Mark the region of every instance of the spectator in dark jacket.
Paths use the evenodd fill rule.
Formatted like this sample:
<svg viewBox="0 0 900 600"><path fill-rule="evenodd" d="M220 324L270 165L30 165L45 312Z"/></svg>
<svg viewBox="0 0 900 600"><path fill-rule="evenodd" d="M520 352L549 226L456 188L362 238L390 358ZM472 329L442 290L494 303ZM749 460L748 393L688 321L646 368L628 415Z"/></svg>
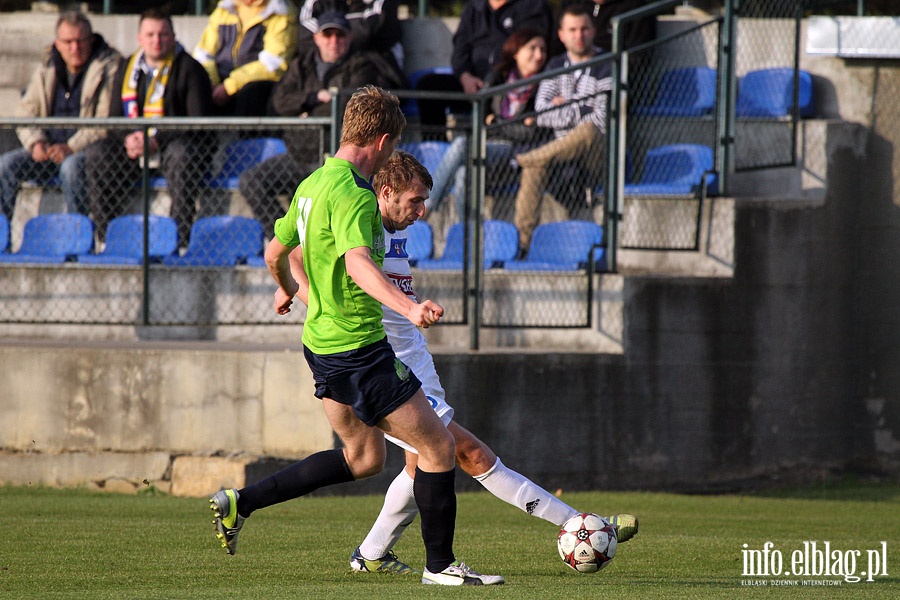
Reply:
<svg viewBox="0 0 900 600"><path fill-rule="evenodd" d="M150 167L158 164L166 179L171 201L171 214L178 224L180 243L186 245L194 217L195 204L202 178L208 168L213 146L211 136L202 132L175 130L155 130L151 128L146 143L149 155L145 155L144 130L113 131L105 140L88 148L85 167L92 215L102 240L108 221L124 212L145 160ZM138 40L139 50L122 63L114 84L110 115L131 117L206 116L212 113L211 86L206 70L177 43L170 17L155 8L142 13L139 21Z"/></svg>
<svg viewBox="0 0 900 600"><path fill-rule="evenodd" d="M370 51L350 53L350 24L340 12L330 12L319 16L319 30L314 36L315 47L307 50L292 61L285 76L274 88L272 101L274 112L281 117L330 116L332 96L328 88L353 89L369 84L388 89L402 87L405 83L397 79L396 71L380 54ZM243 172L239 180L239 190L263 225L267 235L271 237L275 220L285 213L277 198L282 194L292 194L300 182L323 163L323 152L331 152L328 129L324 131L324 147L320 146L318 131L309 129L295 129L288 132L284 138L289 152L271 158Z"/></svg>
<svg viewBox="0 0 900 600"><path fill-rule="evenodd" d="M534 27L544 36L548 36L552 26L552 12L546 0L469 0L463 10L459 25L453 38L453 49L451 60L453 75L429 75L420 79L416 89L452 91L474 94L484 86L484 80L501 57L503 45L511 33L524 27ZM446 102L420 100L418 104L423 125L444 125L447 107L452 111L469 110L466 105L450 104Z"/></svg>
<svg viewBox="0 0 900 600"><path fill-rule="evenodd" d="M313 37L319 28L319 19L323 14L336 11L344 14L351 28L351 52L374 50L390 61L395 62L398 69L403 70L403 48L401 44L402 31L398 14L398 0L304 0L300 8L299 47L301 51L314 47Z"/></svg>

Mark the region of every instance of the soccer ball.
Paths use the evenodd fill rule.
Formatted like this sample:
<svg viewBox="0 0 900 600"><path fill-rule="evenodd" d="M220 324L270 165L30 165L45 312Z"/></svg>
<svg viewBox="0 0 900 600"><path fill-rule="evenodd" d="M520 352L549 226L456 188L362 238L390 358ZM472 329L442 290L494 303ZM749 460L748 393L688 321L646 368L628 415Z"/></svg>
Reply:
<svg viewBox="0 0 900 600"><path fill-rule="evenodd" d="M563 561L571 568L582 573L591 573L604 569L615 556L617 545L617 536L615 528L603 518L593 513L581 513L571 518L564 523L558 535L558 551Z"/></svg>

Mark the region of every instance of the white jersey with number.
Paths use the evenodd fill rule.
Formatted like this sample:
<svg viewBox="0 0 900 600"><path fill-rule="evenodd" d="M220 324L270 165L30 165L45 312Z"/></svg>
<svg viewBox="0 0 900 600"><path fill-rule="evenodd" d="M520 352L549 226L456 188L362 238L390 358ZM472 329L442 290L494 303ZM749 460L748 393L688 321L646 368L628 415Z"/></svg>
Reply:
<svg viewBox="0 0 900 600"><path fill-rule="evenodd" d="M445 402L445 393L435 369L432 356L428 350L426 340L418 328L407 319L390 308L383 306L384 315L383 322L387 337L397 357L412 370L422 383L422 388L433 408L446 426L452 419L455 410ZM408 255L406 248L407 240L406 230L391 232L385 228L385 255L383 265L384 272L401 291L416 301ZM404 443L390 436L384 436L398 446L415 451Z"/></svg>

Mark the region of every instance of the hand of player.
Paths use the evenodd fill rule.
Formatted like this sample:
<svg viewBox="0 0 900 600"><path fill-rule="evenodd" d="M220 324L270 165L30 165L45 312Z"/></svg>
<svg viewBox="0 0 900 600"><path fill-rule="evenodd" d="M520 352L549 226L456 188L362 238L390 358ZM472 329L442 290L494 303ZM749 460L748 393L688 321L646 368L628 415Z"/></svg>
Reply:
<svg viewBox="0 0 900 600"><path fill-rule="evenodd" d="M274 304L275 312L280 315L286 315L291 311L291 307L296 290L292 293L288 292L279 286L274 295Z"/></svg>
<svg viewBox="0 0 900 600"><path fill-rule="evenodd" d="M436 303L430 300L425 300L424 302L414 305L408 317L412 323L419 327L427 328L436 323L444 315L444 309Z"/></svg>

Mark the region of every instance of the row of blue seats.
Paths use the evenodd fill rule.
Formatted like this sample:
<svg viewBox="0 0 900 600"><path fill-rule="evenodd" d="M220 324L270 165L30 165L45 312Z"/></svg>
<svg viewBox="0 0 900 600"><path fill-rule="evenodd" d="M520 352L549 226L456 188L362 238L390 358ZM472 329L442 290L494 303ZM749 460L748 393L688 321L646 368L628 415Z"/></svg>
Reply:
<svg viewBox="0 0 900 600"><path fill-rule="evenodd" d="M704 66L670 69L661 76L653 104L634 108L637 115L683 117L708 115L714 111L717 97L716 69ZM781 117L790 116L794 102L794 68L777 67L751 71L738 79L738 91L735 111L736 117ZM801 69L798 74L799 89L798 100L800 117L811 117L814 113L813 83L811 74Z"/></svg>
<svg viewBox="0 0 900 600"><path fill-rule="evenodd" d="M660 77L653 104L635 107L636 114L653 116L684 117L709 115L714 111L717 96L716 69L707 66L678 67L665 71ZM790 115L793 105L794 68L774 67L749 71L738 79L738 94L735 111L737 117L781 117ZM811 117L814 113L813 82L809 71L799 70L799 103L800 117ZM431 73L446 74L452 73L451 67L435 67L415 72L408 77L415 88L415 82L423 76ZM403 109L408 115L417 113L416 102L409 99Z"/></svg>
<svg viewBox="0 0 900 600"><path fill-rule="evenodd" d="M126 215L115 218L108 225L105 246L101 252L94 253L94 224L88 217L80 214L56 213L35 216L24 225L21 247L15 253L9 252L9 223L5 216L0 216L0 263L60 263L71 261L91 264L134 265L142 264L144 251L144 223L142 215ZM148 257L153 262L174 266L231 266L245 262L249 257L260 256L264 245L263 226L255 219L237 216L213 216L200 218L192 226L189 245L184 255L178 255L177 224L171 217L151 215L148 220Z"/></svg>
<svg viewBox="0 0 900 600"><path fill-rule="evenodd" d="M707 193L714 195L718 193L717 178L714 173L714 154L711 147L698 144L671 144L650 149L646 154L640 179L635 182L626 182L624 192L627 196L650 195L690 195L695 194L706 178ZM397 146L415 156L432 174L436 172L437 168L450 146L449 142L437 141L426 141L422 142L406 143ZM516 193L513 189L507 193ZM602 189L598 189L597 193L602 193Z"/></svg>
<svg viewBox="0 0 900 600"><path fill-rule="evenodd" d="M121 265L139 265L143 263L144 247L144 223L142 215L119 216L109 223L105 247L100 253L94 253L93 224L89 218L79 214L59 213L36 216L26 223L20 248L14 253L9 252L9 221L0 215L0 263L61 263L72 261L88 264ZM254 266L263 266L264 233L261 224L253 218L237 216L213 216L200 218L193 224L189 245L184 254L177 254L177 227L174 220L166 216L149 215L147 253L150 261L169 266L232 266L245 263ZM602 226L578 220L541 224L536 228L527 255L518 261L518 232L512 224L504 221L487 221L484 225L483 259L485 268L500 267L511 270L577 270L585 268L591 256L598 268L605 269ZM412 264L420 269L463 270L464 230L462 222L449 228L444 250L440 258L434 258L433 233L428 222L419 222L408 229L407 251Z"/></svg>
<svg viewBox="0 0 900 600"><path fill-rule="evenodd" d="M584 270L592 261L596 270L606 270L605 253L603 246L603 228L595 222L573 220L539 224L535 229L526 255L518 260L518 231L512 223L498 220L486 220L483 225L482 264L485 269L499 268L518 271L571 271ZM439 270L462 271L465 253L465 231L463 223L456 223L448 229L444 248L440 257L434 257L433 231L426 221L418 221L407 229L407 242L406 249L412 265L422 270Z"/></svg>

